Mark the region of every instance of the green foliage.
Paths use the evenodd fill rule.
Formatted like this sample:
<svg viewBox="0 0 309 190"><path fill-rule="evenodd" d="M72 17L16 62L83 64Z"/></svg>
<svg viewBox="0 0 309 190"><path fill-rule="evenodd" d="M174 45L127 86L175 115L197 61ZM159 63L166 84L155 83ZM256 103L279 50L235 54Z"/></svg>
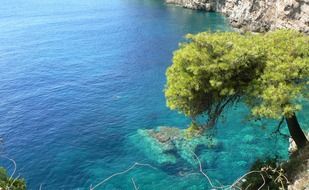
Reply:
<svg viewBox="0 0 309 190"><path fill-rule="evenodd" d="M167 71L167 81L165 93L167 100L167 105L172 109L176 109L191 117L199 115L206 111L212 112L216 109L217 103L227 101L232 97L237 97L243 94L248 81L252 80L259 70L265 67L265 52L255 45L254 40L255 36L250 34L243 36L236 33L217 33L213 34L207 33L201 33L196 35L186 35L190 42L181 44L180 49L174 53L173 64Z"/></svg>
<svg viewBox="0 0 309 190"><path fill-rule="evenodd" d="M167 69L167 83L165 89L165 94L167 101L167 106L174 110L177 110L192 118L202 115L207 115L210 121L215 122L225 107L244 99L247 104L252 110L252 116L259 118L265 117L277 119L283 116L290 116L292 113L300 110L301 106L296 100L308 94L309 58L309 42L308 37L297 32L286 30L281 30L264 34L255 35L250 33L242 34L227 32L229 33L202 33L195 35L187 35L188 42L181 44L179 50L175 51L173 59L173 64Z"/></svg>
<svg viewBox="0 0 309 190"><path fill-rule="evenodd" d="M253 84L250 84L246 100L248 104L252 109L252 114L257 117L264 117L278 119L283 116L290 117L295 112L300 111L302 107L300 103L297 102L298 99L308 96L309 60L309 37L294 31L283 30L283 31L272 32L261 36L264 40L264 44L260 44L267 52L267 63L263 74L255 80Z"/></svg>
<svg viewBox="0 0 309 190"><path fill-rule="evenodd" d="M246 180L241 185L243 190L244 189L255 190L260 188L262 186L261 190L269 190L267 189L276 190L280 190L287 189L287 186L288 182L285 176L285 172L282 168L278 166L278 162L277 159L268 159L264 161L260 160L256 161L251 168L251 171L261 171L258 173L253 173L249 175L245 178Z"/></svg>
<svg viewBox="0 0 309 190"><path fill-rule="evenodd" d="M17 179L9 177L6 171L3 167L0 167L0 189L7 190L26 190L26 184L24 180L22 179Z"/></svg>

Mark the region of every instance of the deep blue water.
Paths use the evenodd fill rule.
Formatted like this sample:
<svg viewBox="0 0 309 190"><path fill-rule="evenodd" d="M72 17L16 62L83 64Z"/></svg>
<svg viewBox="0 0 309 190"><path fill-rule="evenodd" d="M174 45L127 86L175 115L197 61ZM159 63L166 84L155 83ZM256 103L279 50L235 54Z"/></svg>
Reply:
<svg viewBox="0 0 309 190"><path fill-rule="evenodd" d="M132 144L129 138L136 134L138 128L154 128L161 125L184 127L188 124L186 118L166 108L163 91L165 80L165 70L171 63L172 54L185 34L209 30L230 30L223 16L215 13L205 13L166 5L160 0L51 0L47 1L33 0L2 0L0 9L0 134L4 141L1 147L3 154L15 160L17 164L17 173L26 178L28 189L38 189L41 183L43 189L86 189L115 172L124 170L136 161L153 164L158 170L144 168L135 170L126 175L116 177L101 187L101 189L133 189L131 178L133 177L141 189L207 189L207 183L202 176L195 175L184 177L174 174L173 167L165 168L159 165ZM205 165L213 179L220 179L222 183L230 183L247 170L256 158L278 153L285 157L287 140L271 136L268 129L263 129L255 124L242 123L246 110L241 107L230 111L225 122L219 124L214 134L223 144L223 148L216 151L208 151L213 159L213 163ZM12 171L12 166L2 158L0 163ZM243 143L242 139L245 135L249 135L250 143ZM175 167L189 167L180 165Z"/></svg>

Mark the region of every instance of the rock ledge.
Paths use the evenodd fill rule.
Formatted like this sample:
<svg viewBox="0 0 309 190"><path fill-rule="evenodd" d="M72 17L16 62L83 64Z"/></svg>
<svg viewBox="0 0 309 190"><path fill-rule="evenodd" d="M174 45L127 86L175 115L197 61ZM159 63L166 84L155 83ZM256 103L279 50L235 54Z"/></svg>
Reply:
<svg viewBox="0 0 309 190"><path fill-rule="evenodd" d="M186 8L220 12L227 16L231 25L235 28L240 29L244 31L263 32L276 29L281 28L295 29L305 33L309 34L309 0L240 0L164 0L168 3L175 4L182 6Z"/></svg>

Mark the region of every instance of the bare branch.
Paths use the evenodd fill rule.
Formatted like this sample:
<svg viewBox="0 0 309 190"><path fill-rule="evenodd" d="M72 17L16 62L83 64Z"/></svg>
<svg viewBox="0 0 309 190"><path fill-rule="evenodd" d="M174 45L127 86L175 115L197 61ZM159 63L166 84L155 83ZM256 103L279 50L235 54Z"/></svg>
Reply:
<svg viewBox="0 0 309 190"><path fill-rule="evenodd" d="M122 175L130 171L136 167L136 166L140 166L147 167L157 170L158 169L154 167L149 164L145 164L136 162L136 164L135 162L132 166L125 170L121 172L116 173L110 176L103 180L99 183L93 187L91 185L90 190L94 190L95 189L101 185L108 181L114 177L120 175Z"/></svg>
<svg viewBox="0 0 309 190"><path fill-rule="evenodd" d="M263 183L261 187L260 186L258 190L261 190L265 184L265 182L266 184L265 179L261 172L260 173L260 174L263 179Z"/></svg>
<svg viewBox="0 0 309 190"><path fill-rule="evenodd" d="M248 190L249 188L252 184L250 183L246 188L245 190Z"/></svg>
<svg viewBox="0 0 309 190"><path fill-rule="evenodd" d="M20 176L20 173L12 182L9 187L8 189L10 190L12 186L15 182Z"/></svg>
<svg viewBox="0 0 309 190"><path fill-rule="evenodd" d="M230 187L231 188L232 188L238 183L240 183L238 182L247 176L253 173L259 173L262 171L251 171L247 173L242 176L235 181Z"/></svg>
<svg viewBox="0 0 309 190"><path fill-rule="evenodd" d="M219 189L224 189L228 186L219 186L221 187L213 185L212 181L211 180L206 173L204 173L201 162L197 155L192 151L191 151L197 161L199 165L199 170L202 174L203 175L205 176L209 183L212 187L212 188Z"/></svg>
<svg viewBox="0 0 309 190"><path fill-rule="evenodd" d="M135 182L133 178L131 178L132 182L134 186L134 190L139 190L139 188L137 187Z"/></svg>
<svg viewBox="0 0 309 190"><path fill-rule="evenodd" d="M16 171L17 167L17 166L16 162L12 159L5 156L0 156L7 159L13 163L14 167L14 169L11 175L10 176L9 181L12 179Z"/></svg>
<svg viewBox="0 0 309 190"><path fill-rule="evenodd" d="M282 117L277 127L276 126L276 130L273 132L271 133L273 134L277 134L277 133L283 136L284 137L289 138L289 135L283 134L280 130L282 125L284 121L284 117Z"/></svg>

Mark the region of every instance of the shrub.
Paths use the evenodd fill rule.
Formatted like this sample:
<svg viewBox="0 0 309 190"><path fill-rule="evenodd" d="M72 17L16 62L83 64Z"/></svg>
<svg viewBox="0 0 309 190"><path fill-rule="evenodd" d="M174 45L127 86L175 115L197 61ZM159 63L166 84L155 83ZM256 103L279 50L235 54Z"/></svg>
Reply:
<svg viewBox="0 0 309 190"><path fill-rule="evenodd" d="M2 167L0 167L0 189L7 190L26 190L26 184L24 180L24 179L15 178L8 176L7 171Z"/></svg>
<svg viewBox="0 0 309 190"><path fill-rule="evenodd" d="M288 181L286 177L286 173L284 169L278 164L278 160L276 158L274 159L268 159L264 161L260 160L256 161L251 168L251 171L260 171L260 173L254 173L249 175L244 179L246 179L241 185L242 189L254 190L258 189L263 190L280 190L287 189Z"/></svg>

